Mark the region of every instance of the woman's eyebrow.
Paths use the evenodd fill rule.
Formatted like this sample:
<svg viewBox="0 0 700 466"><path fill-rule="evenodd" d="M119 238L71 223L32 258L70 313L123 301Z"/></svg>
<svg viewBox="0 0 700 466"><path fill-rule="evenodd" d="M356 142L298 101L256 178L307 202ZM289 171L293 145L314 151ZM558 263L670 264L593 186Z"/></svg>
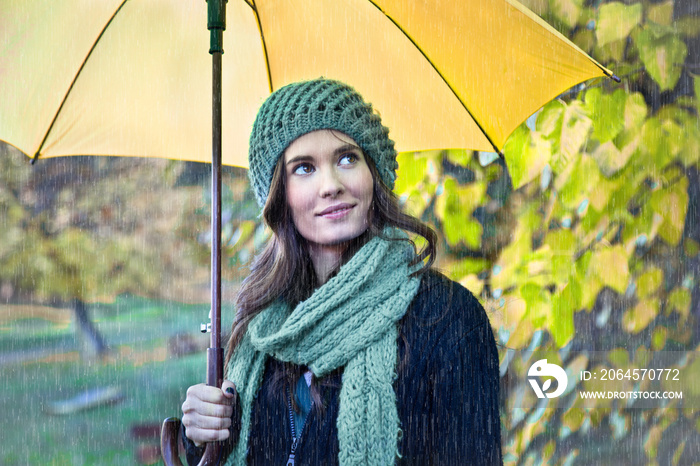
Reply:
<svg viewBox="0 0 700 466"><path fill-rule="evenodd" d="M346 144L342 146L341 146L334 150L334 155L338 155L341 153L351 150L361 150L359 146L352 144Z"/></svg>
<svg viewBox="0 0 700 466"><path fill-rule="evenodd" d="M333 151L333 155L339 155L345 152L350 151L356 150L361 152L361 148L359 146L352 144L346 144L337 148ZM293 157L288 161L287 160L286 165L294 164L296 163L313 161L314 157L310 155L298 155Z"/></svg>
<svg viewBox="0 0 700 466"><path fill-rule="evenodd" d="M287 160L286 165L289 165L301 162L305 162L312 161L314 160L312 156L308 155L299 155L292 158L288 161Z"/></svg>

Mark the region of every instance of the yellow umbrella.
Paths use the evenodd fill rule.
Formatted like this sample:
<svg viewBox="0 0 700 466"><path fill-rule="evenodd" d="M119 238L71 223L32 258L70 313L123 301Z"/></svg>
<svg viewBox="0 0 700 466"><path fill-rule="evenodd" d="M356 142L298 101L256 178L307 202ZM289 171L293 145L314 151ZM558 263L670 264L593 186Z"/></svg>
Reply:
<svg viewBox="0 0 700 466"><path fill-rule="evenodd" d="M382 0L236 0L228 4L227 54L220 54L221 31L212 31L213 68L203 50L207 42L206 15L202 0L1 0L0 13L0 137L33 158L73 155L145 156L209 162L213 152L212 344L208 351L208 384L220 386L222 377L222 351L220 343L220 242L220 163L246 166L247 138L258 107L271 91L289 82L322 76L348 82L378 108L399 150L462 148L500 152L507 137L523 120L561 92L578 83L597 76L613 75L515 0L422 1ZM163 451L168 463L179 464L173 440L179 421L164 423ZM225 8L218 0L210 0L209 7L223 20ZM219 455L217 448L208 448L201 464L208 464ZM213 112L209 108L211 83L215 89Z"/></svg>
<svg viewBox="0 0 700 466"><path fill-rule="evenodd" d="M378 109L400 151L451 148L499 151L510 133L538 108L571 86L596 76L613 75L515 0L421 1L389 0L230 0L227 7L227 27L223 68L223 164L246 166L248 136L257 109L269 92L291 81L322 76L348 81ZM69 155L108 155L157 157L210 162L211 149L211 67L207 53L206 9L203 0L2 0L0 10L0 137L33 158Z"/></svg>

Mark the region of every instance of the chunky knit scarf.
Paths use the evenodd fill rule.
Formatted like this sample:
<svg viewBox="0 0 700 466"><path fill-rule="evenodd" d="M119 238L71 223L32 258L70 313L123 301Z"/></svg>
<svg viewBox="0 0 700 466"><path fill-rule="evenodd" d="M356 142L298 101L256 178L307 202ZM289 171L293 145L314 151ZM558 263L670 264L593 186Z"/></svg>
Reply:
<svg viewBox="0 0 700 466"><path fill-rule="evenodd" d="M339 367L344 367L337 422L339 446L339 461L341 465L390 465L395 463L399 426L393 382L396 376L398 323L417 291L421 279L408 276L414 271L409 264L414 257L413 248L405 241L395 241L375 237L366 244L339 270L338 274L314 292L312 296L292 309L280 300L265 309L250 322L248 330L229 362L227 378L236 384L242 409L241 432L239 442L225 464L244 465L250 431L252 403L260 386L267 357L308 366L317 377L322 377ZM405 238L405 233L387 227L382 236L390 238Z"/></svg>

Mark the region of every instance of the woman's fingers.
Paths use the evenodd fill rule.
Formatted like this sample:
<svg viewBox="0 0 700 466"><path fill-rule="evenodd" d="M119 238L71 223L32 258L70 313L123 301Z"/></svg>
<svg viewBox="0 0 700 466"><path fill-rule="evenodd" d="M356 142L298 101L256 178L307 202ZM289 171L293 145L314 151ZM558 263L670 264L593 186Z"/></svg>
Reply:
<svg viewBox="0 0 700 466"><path fill-rule="evenodd" d="M194 442L196 446L200 446L202 444L217 441L227 440L230 434L228 429L221 429L217 430L209 429L203 429L195 427L187 428L186 426L186 434L188 438Z"/></svg>
<svg viewBox="0 0 700 466"><path fill-rule="evenodd" d="M182 406L183 415L182 420L187 436L197 444L215 441L226 440L229 436L229 431L233 409L231 405L232 401L220 388L199 384L188 388L187 396Z"/></svg>
<svg viewBox="0 0 700 466"><path fill-rule="evenodd" d="M228 380L224 380L221 389L225 397L229 399L231 399L235 397L236 389L236 387L234 383Z"/></svg>
<svg viewBox="0 0 700 466"><path fill-rule="evenodd" d="M219 404L230 404L227 397L223 393L222 389L204 384L202 383L189 387L187 391L187 399L194 398L205 402Z"/></svg>
<svg viewBox="0 0 700 466"><path fill-rule="evenodd" d="M228 429L231 425L231 417L220 417L204 416L194 412L192 413L188 413L183 416L183 423L187 417L186 427L189 434L189 429L196 428L206 430L221 430Z"/></svg>
<svg viewBox="0 0 700 466"><path fill-rule="evenodd" d="M206 402L196 399L191 399L187 398L182 406L183 414L195 413L203 417L226 418L230 418L232 414L232 407L229 405L223 405Z"/></svg>

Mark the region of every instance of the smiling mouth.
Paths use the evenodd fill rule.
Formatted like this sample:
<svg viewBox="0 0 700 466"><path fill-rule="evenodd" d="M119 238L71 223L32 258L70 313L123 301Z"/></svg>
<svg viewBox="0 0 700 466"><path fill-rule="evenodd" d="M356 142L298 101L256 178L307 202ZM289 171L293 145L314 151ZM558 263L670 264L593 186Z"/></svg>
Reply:
<svg viewBox="0 0 700 466"><path fill-rule="evenodd" d="M344 203L329 207L329 208L325 209L316 216L330 218L336 218L341 217L350 211L355 206L353 205Z"/></svg>

